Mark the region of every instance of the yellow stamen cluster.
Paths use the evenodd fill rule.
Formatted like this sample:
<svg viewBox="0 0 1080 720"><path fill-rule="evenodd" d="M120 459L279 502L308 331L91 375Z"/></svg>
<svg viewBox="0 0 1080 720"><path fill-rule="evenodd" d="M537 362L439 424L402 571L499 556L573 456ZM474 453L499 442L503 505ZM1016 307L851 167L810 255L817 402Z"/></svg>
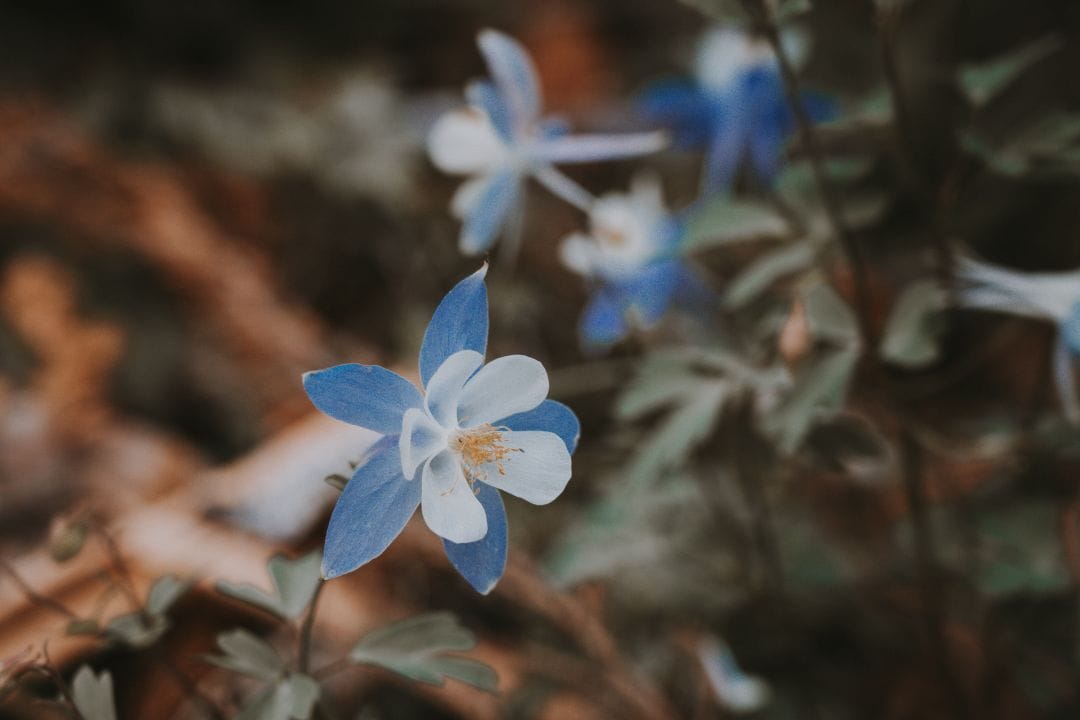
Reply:
<svg viewBox="0 0 1080 720"><path fill-rule="evenodd" d="M600 239L601 242L609 245L618 247L626 243L627 239L625 234L620 230L607 227L601 227L595 231L596 236Z"/></svg>
<svg viewBox="0 0 1080 720"><path fill-rule="evenodd" d="M497 428L489 424L485 424L472 429L460 431L452 440L452 446L461 457L464 472L470 485L483 478L484 472L482 466L493 463L500 475L505 475L505 461L510 453L521 452L521 448L512 448L503 444L503 433L506 428Z"/></svg>

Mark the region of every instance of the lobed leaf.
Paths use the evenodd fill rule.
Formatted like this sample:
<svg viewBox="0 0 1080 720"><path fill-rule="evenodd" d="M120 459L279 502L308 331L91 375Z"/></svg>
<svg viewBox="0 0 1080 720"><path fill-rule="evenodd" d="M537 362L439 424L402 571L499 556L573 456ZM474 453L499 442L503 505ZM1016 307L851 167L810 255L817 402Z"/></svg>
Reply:
<svg viewBox="0 0 1080 720"><path fill-rule="evenodd" d="M116 720L117 716L114 699L112 677L107 671L103 671L99 676L88 666L84 664L76 673L72 680L71 688L73 701L80 715L86 720Z"/></svg>
<svg viewBox="0 0 1080 720"><path fill-rule="evenodd" d="M285 664L273 647L247 630L239 628L217 635L217 644L223 655L205 657L209 663L261 680L268 681L279 679L285 671Z"/></svg>
<svg viewBox="0 0 1080 720"><path fill-rule="evenodd" d="M317 550L293 561L281 555L271 558L267 566L274 590L272 595L252 585L220 581L216 586L218 591L241 601L271 612L283 618L295 620L299 617L310 602L321 580L320 568L322 555Z"/></svg>
<svg viewBox="0 0 1080 720"><path fill-rule="evenodd" d="M349 656L353 662L378 666L417 681L440 685L449 677L487 691L495 691L498 675L484 663L467 658L446 655L447 652L459 652L472 649L475 645L474 634L459 624L454 615L441 612L412 617L376 630L363 637L350 651Z"/></svg>

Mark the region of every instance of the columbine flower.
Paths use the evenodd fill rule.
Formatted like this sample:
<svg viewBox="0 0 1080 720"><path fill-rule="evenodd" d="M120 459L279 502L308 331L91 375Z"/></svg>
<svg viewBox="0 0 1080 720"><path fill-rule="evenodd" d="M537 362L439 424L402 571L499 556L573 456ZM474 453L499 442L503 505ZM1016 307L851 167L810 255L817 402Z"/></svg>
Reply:
<svg viewBox="0 0 1080 720"><path fill-rule="evenodd" d="M1001 268L969 258L962 258L958 270L958 279L966 285L960 289L960 300L965 306L1049 320L1057 324L1059 330L1053 358L1054 372L1059 396L1065 413L1070 422L1080 423L1080 402L1074 380L1073 360L1080 357L1080 270L1060 273L1022 273Z"/></svg>
<svg viewBox="0 0 1080 720"><path fill-rule="evenodd" d="M691 270L675 254L685 224L665 210L659 185L651 177L638 177L629 194L609 194L598 199L589 212L590 234L572 233L561 242L560 255L563 264L595 283L594 293L581 318L580 332L586 345L603 346L612 344L623 338L633 325L647 330L659 320L677 294L699 290L699 282Z"/></svg>
<svg viewBox="0 0 1080 720"><path fill-rule="evenodd" d="M562 122L540 118L541 98L536 72L523 47L512 38L492 30L483 30L477 40L493 79L469 83L465 92L469 108L446 113L434 125L427 141L432 164L447 173L470 176L452 198L451 211L464 222L459 242L462 251L471 255L488 250L518 204L525 176L533 176L555 194L585 211L593 200L589 193L552 166L558 163L581 163L631 156L656 151L666 143L662 133L618 135L568 135Z"/></svg>
<svg viewBox="0 0 1080 720"><path fill-rule="evenodd" d="M706 148L702 180L702 195L710 195L729 187L741 165L747 162L761 184L770 184L778 173L783 143L794 128L794 115L787 101L778 62L769 44L731 28L716 28L708 32L699 44L695 66L695 82L665 82L647 90L643 103L646 116L673 129L678 143L685 146ZM832 115L832 104L822 96L814 93L803 93L802 103L813 120L822 120Z"/></svg>
<svg viewBox="0 0 1080 720"><path fill-rule="evenodd" d="M506 558L508 527L499 489L536 504L552 502L564 489L571 475L570 455L576 445L580 427L572 410L547 398L548 374L537 360L519 355L501 357L484 364L488 325L485 267L453 288L439 304L425 333L418 359L422 388L379 366L348 364L305 374L304 387L315 406L329 416L385 434L346 486L333 511L327 530L322 573L328 579L350 572L379 555L401 531L418 505L429 528L442 538L450 561L479 592L488 593L503 573Z"/></svg>

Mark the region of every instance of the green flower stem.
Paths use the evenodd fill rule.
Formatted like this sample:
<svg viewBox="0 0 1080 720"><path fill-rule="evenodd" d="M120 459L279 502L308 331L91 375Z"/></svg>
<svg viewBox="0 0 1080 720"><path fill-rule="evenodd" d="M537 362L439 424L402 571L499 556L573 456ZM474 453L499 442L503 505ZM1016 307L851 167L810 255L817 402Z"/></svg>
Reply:
<svg viewBox="0 0 1080 720"><path fill-rule="evenodd" d="M320 578L319 582L312 597L307 615L306 615L300 632L298 656L298 668L301 673L308 673L310 668L310 662L312 635L320 597L326 583L326 579Z"/></svg>

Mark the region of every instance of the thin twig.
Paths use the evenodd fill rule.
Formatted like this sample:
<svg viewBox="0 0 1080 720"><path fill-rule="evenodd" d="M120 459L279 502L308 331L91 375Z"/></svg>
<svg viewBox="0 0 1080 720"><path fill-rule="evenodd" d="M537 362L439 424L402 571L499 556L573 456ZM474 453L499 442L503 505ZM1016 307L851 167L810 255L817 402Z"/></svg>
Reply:
<svg viewBox="0 0 1080 720"><path fill-rule="evenodd" d="M951 301L955 289L953 280L955 264L955 256L944 227L938 194L915 163L915 130L900 73L896 50L896 35L900 8L884 3L878 3L879 51L894 116L893 126L901 175L909 189L922 205L928 231L935 250L939 281L949 294Z"/></svg>
<svg viewBox="0 0 1080 720"><path fill-rule="evenodd" d="M938 675L944 679L943 683L955 716L960 720L968 720L972 717L966 694L956 674L950 655L944 628L943 600L939 578L936 569L935 547L936 543L932 524L929 519L923 485L923 451L913 433L907 429L902 429L899 435L900 455L903 485L914 532L914 547L919 584L923 597L923 611L924 629L930 643Z"/></svg>
<svg viewBox="0 0 1080 720"><path fill-rule="evenodd" d="M768 41L778 61L788 102L794 115L799 134L809 160L813 177L822 201L829 224L851 270L856 314L861 339L865 348L872 350L877 344L870 313L869 273L864 254L844 215L839 193L828 178L825 166L825 155L813 124L802 100L803 90L794 66L782 44L778 27L766 0L747 3L748 9Z"/></svg>
<svg viewBox="0 0 1080 720"><path fill-rule="evenodd" d="M72 620L78 619L78 615L64 604L55 599L37 592L29 585L7 561L0 560L0 570L7 574L18 587L28 601L37 606L63 616L67 619Z"/></svg>

